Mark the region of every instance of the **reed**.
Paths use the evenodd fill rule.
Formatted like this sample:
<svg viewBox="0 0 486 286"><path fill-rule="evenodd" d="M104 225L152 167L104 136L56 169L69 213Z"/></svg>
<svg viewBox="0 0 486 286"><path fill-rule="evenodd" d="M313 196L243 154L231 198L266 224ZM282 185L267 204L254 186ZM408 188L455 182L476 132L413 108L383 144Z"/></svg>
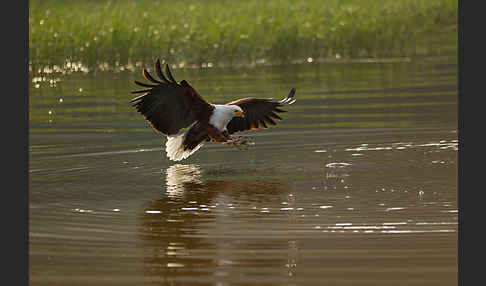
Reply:
<svg viewBox="0 0 486 286"><path fill-rule="evenodd" d="M286 62L298 59L316 59L334 57L352 58L410 56L426 48L427 41L420 40L442 33L457 34L457 0L306 0L257 0L235 1L222 0L204 1L185 0L181 1L129 0L30 0L29 5L29 56L31 65L61 65L67 62L81 62L89 67L123 66L139 62L150 62L155 57L160 57L166 61L180 65L232 65L246 63Z"/></svg>

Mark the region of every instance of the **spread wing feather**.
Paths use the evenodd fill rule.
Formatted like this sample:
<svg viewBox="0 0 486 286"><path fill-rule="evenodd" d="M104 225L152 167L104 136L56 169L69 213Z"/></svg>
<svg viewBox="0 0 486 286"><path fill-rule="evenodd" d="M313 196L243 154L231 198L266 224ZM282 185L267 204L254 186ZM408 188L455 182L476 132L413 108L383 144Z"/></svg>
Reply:
<svg viewBox="0 0 486 286"><path fill-rule="evenodd" d="M248 130L256 130L260 128L268 128L267 124L276 125L275 120L282 120L282 118L275 113L287 112L279 108L285 105L289 105L295 102L293 98L295 94L295 88L292 88L287 97L279 101L275 101L271 99L249 98L245 98L227 103L226 105L237 105L243 109L244 113L244 117L235 117L227 124L227 129L230 134Z"/></svg>
<svg viewBox="0 0 486 286"><path fill-rule="evenodd" d="M161 81L154 78L146 69L142 69L142 75L149 81L156 84L148 84L134 81L134 83L147 89L135 91L131 93L144 93L130 101L137 111L143 115L147 121L149 121L153 128L165 135L170 135L177 134L180 129L188 127L194 122L200 120L208 119L214 108L213 105L204 100L185 80L177 83L171 73L168 65L166 64L165 69L167 77L162 73L159 58L154 62L154 70Z"/></svg>

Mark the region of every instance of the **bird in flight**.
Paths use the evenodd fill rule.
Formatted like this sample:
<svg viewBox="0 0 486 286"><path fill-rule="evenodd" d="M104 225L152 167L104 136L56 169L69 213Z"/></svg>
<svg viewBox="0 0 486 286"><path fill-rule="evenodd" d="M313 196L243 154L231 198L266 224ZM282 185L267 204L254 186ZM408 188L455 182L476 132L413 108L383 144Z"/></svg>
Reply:
<svg viewBox="0 0 486 286"><path fill-rule="evenodd" d="M213 104L203 99L187 81L183 80L177 83L169 69L169 65L165 63L165 76L162 71L160 61L156 59L154 63L154 71L160 79L156 79L143 67L142 74L151 84L143 83L135 80L134 83L145 89L131 92L135 94L141 94L130 101L135 108L151 125L157 132L167 136L166 149L167 156L170 160L177 161L185 159L194 153L208 141L230 145L236 141L230 136L235 133L250 130L256 130L278 124L274 121L283 119L276 113L287 112L279 108L285 105L291 105L294 101L295 88L291 89L287 97L279 101L261 98L243 98L224 104Z"/></svg>

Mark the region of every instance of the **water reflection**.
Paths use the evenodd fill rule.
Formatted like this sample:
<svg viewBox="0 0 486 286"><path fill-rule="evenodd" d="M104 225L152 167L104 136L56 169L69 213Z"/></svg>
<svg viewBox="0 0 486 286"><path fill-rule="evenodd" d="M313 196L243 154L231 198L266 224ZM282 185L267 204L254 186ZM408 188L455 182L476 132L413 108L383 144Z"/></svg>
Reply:
<svg viewBox="0 0 486 286"><path fill-rule="evenodd" d="M182 274L187 275L194 274L192 270L200 266L209 267L215 265L212 259L189 256L189 250L201 248L206 249L215 248L214 244L197 237L197 225L203 223L198 212L187 210L188 206L199 206L192 202L198 202L202 205L208 205L214 200L215 192L211 189L205 190L205 185L201 180L201 169L196 165L172 165L166 171L166 185L164 189L165 194L150 201L145 205L142 218L142 227L140 233L142 238L144 254L144 267L148 274L162 277L164 282L168 282L169 277ZM203 216L207 219L214 216L210 213Z"/></svg>
<svg viewBox="0 0 486 286"><path fill-rule="evenodd" d="M262 262L249 256L245 257L245 252L235 253L236 249L252 249L251 241L236 237L231 229L235 217L248 216L248 209L255 209L255 216L262 216L258 211L263 205L277 203L281 194L286 190L285 186L277 180L268 179L263 180L246 179L238 175L247 173L251 170L231 170L215 168L207 170L204 175L200 166L193 164L184 165L176 163L165 170L165 184L162 195L144 204L141 219L140 235L142 244L144 272L157 280L171 285L176 282L196 276L209 274L217 280L230 274L232 270L222 270L221 267L231 267L257 264ZM295 258L284 256L277 259L269 259L264 262L288 268L290 276L295 266ZM295 254L296 242L288 244L289 251ZM235 209L234 201L240 202ZM238 208L245 209L240 214ZM245 230L251 235L251 230Z"/></svg>
<svg viewBox="0 0 486 286"><path fill-rule="evenodd" d="M350 175L350 170L353 164L344 162L333 162L325 165L325 174L323 183L322 188L325 190L331 189L332 190L343 189L347 189L351 187L348 184L347 179Z"/></svg>
<svg viewBox="0 0 486 286"><path fill-rule="evenodd" d="M189 184L198 185L202 185L201 176L202 173L200 167L197 165L192 164L186 165L177 164L173 165L166 169L166 192L169 197L178 197L182 196L185 192L185 185L191 185Z"/></svg>
<svg viewBox="0 0 486 286"><path fill-rule="evenodd" d="M412 284L408 277L419 277L415 284L450 285L456 281L457 233L457 114L456 65L437 68L421 61L398 64L357 64L293 65L284 70L274 67L255 68L233 73L221 69L180 71L207 99L216 103L249 96L274 96L291 85L300 86L300 103L287 114L285 124L258 134L258 145L249 152L231 152L211 147L193 159L201 164L175 165L159 170L166 157L160 157L160 140L126 103L133 73L74 73L67 75L50 74L34 79L30 103L29 195L30 201L30 276L34 284L75 284L81 281L95 281L92 285L119 284L144 285L151 281L155 284L214 285L292 285L354 285L358 281L368 285ZM330 129L326 127L397 127L410 122L415 128Z"/></svg>

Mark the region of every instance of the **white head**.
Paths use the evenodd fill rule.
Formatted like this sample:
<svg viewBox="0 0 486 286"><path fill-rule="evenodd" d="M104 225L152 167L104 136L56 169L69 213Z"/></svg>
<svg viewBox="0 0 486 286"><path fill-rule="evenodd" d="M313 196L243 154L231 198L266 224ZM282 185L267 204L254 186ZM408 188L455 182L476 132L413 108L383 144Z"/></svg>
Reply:
<svg viewBox="0 0 486 286"><path fill-rule="evenodd" d="M227 125L229 121L235 117L243 117L244 112L239 106L235 105L215 105L214 104L215 108L211 117L209 123L211 124L220 130L225 130Z"/></svg>
<svg viewBox="0 0 486 286"><path fill-rule="evenodd" d="M235 105L228 105L229 108L231 108L227 111L229 112L231 110L233 117L244 117L244 111L239 106Z"/></svg>

